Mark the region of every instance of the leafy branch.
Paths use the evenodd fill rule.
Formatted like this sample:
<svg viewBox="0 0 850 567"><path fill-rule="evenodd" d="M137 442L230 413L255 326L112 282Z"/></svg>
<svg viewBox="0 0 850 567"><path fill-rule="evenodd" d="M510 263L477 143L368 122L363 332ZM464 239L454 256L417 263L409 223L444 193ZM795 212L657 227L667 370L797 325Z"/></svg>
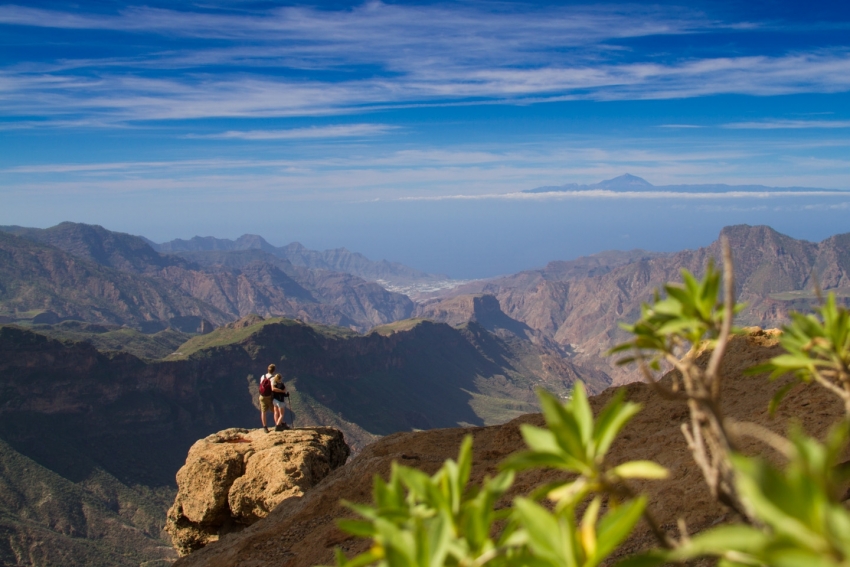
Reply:
<svg viewBox="0 0 850 567"><path fill-rule="evenodd" d="M611 349L610 353L630 352L631 356L621 359L618 364L637 362L643 376L664 398L687 401L691 423L682 425L682 430L694 460L700 469L712 496L744 517L749 517L736 492L733 469L730 457L736 446L725 428L721 402L722 385L721 362L733 331L733 316L744 307L734 302L734 281L731 252L728 242L724 237L721 241L724 266L723 284L725 303L718 300L722 277L712 262L708 263L704 277L700 282L688 270L682 269L683 285L669 284L663 287L668 297L661 299L657 293L653 304L643 303L641 319L631 325L621 325L635 338ZM663 386L655 375L661 370L661 361L671 365L677 372L670 387ZM696 363L699 354L707 349L712 351L705 369Z"/></svg>

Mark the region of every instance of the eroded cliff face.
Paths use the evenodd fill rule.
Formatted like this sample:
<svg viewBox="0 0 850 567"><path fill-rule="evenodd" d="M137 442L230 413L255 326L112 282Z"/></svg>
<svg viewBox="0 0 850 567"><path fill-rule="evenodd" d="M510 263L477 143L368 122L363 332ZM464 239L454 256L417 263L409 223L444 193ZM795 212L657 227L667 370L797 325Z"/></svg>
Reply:
<svg viewBox="0 0 850 567"><path fill-rule="evenodd" d="M287 499L300 497L346 461L350 452L340 431L332 428L318 427L266 433L262 430L231 428L209 436L195 443L190 450L185 464L177 473L178 493L168 514L165 529L171 536L174 545L180 555L185 555L202 547L228 533L239 531L265 517L278 505Z"/></svg>
<svg viewBox="0 0 850 567"><path fill-rule="evenodd" d="M496 297L504 314L574 352L573 363L603 371L618 385L637 379L638 374L616 365L616 357L606 357L607 349L629 338L617 325L639 319L642 302L651 300L654 292L668 282L681 281L680 269L685 268L696 274L703 274L709 258L721 258L720 240L707 247L660 256L638 251L608 257L584 258L574 262L551 264L542 270L532 270L497 279L475 282L453 290L452 294L491 294ZM747 304L737 319L739 323L771 327L787 323L789 310L809 311L815 300L814 295L804 290L811 290L815 279L824 290L847 288L850 283L850 235L838 235L816 244L788 237L765 226L738 225L724 228L721 233L730 242L735 266L736 299ZM418 307L419 313L450 314L454 325L465 316L456 297Z"/></svg>

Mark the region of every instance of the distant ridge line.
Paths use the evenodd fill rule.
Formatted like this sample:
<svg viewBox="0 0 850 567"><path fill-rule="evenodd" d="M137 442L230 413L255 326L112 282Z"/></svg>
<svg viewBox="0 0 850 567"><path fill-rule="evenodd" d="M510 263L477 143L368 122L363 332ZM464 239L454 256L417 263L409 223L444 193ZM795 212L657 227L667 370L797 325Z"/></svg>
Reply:
<svg viewBox="0 0 850 567"><path fill-rule="evenodd" d="M774 187L762 185L695 184L663 185L656 186L642 178L626 173L626 174L610 179L591 184L583 184L571 183L559 186L544 186L521 191L528 194L574 192L601 190L617 192L650 192L691 193L761 192L821 192L826 191L835 192L850 191L838 189L829 189L805 187Z"/></svg>

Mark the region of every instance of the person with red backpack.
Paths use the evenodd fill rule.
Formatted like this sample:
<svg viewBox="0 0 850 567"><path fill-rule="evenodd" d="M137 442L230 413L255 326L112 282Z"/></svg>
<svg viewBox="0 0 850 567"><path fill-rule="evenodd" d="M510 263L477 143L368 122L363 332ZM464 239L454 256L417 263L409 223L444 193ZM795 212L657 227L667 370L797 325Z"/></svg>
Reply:
<svg viewBox="0 0 850 567"><path fill-rule="evenodd" d="M269 433L266 420L266 412L273 412L273 394L271 381L276 368L274 364L268 366L268 372L260 378L259 389L259 396L261 419L262 425L265 432Z"/></svg>

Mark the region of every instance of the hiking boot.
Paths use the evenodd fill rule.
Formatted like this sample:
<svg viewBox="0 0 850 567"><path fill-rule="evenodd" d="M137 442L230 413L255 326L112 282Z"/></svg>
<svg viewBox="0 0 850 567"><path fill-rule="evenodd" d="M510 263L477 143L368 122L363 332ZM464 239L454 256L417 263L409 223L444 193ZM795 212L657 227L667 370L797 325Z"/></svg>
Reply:
<svg viewBox="0 0 850 567"><path fill-rule="evenodd" d="M264 426L263 428L265 432L265 433L269 433L269 431L268 427Z"/></svg>

